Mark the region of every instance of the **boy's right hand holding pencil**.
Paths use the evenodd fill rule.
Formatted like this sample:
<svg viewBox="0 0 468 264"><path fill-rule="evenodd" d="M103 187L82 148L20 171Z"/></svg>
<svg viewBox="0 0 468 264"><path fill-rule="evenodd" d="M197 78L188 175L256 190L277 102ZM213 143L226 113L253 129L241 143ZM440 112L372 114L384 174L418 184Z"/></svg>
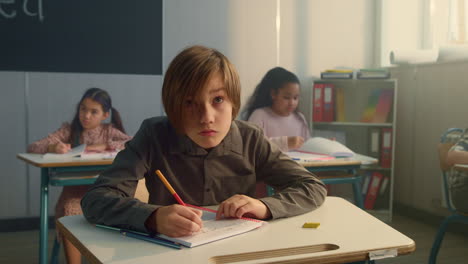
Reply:
<svg viewBox="0 0 468 264"><path fill-rule="evenodd" d="M177 237L190 235L193 233L200 231L203 225L201 217L202 217L202 211L192 208L185 206L177 204L161 207L154 211L148 218L145 223L146 228L154 232L160 233L172 237Z"/></svg>

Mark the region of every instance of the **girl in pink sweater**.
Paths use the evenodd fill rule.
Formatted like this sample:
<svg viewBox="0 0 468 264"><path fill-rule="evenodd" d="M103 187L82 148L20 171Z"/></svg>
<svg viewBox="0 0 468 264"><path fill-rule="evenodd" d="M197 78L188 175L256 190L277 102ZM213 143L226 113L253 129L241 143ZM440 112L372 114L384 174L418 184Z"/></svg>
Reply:
<svg viewBox="0 0 468 264"><path fill-rule="evenodd" d="M86 151L94 151L119 150L124 149L124 143L132 138L125 134L119 112L112 105L111 98L107 92L98 88L89 88L78 103L75 115L71 123L65 123L57 130L46 137L29 145L28 152L33 153L67 153L71 148L82 144L86 144ZM57 219L66 215L71 215L82 214L80 202L89 186L64 186L55 209L55 216ZM63 238L66 258L68 263L81 263L81 256L78 250L68 241ZM111 116L111 124L106 124L102 122Z"/></svg>
<svg viewBox="0 0 468 264"><path fill-rule="evenodd" d="M295 74L280 67L276 67L268 71L256 88L253 94L249 100L243 113L245 119L256 124L262 128L266 136L282 150L286 152L301 147L305 140L307 140L310 136L309 128L306 120L303 114L297 111L297 107L299 102L300 88L300 84L299 80Z"/></svg>

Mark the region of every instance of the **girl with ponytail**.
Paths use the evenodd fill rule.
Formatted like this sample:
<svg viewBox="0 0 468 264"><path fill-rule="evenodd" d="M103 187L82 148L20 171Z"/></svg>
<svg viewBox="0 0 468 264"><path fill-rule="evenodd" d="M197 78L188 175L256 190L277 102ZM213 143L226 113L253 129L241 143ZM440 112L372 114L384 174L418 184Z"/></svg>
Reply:
<svg viewBox="0 0 468 264"><path fill-rule="evenodd" d="M107 92L99 88L89 88L84 94L77 105L75 115L71 123L65 123L57 130L46 137L33 143L28 146L28 152L33 153L66 153L72 148L82 144L86 144L86 151L100 152L103 151L117 151L123 149L125 144L131 137L125 134L120 115L118 111L112 106L111 98ZM66 215L73 215L82 214L80 203L81 199L89 187L81 184L81 186L64 186L55 209L55 215L56 219ZM64 246L67 263L81 263L81 256L78 250L68 241L62 238ZM111 123L103 123L110 116Z"/></svg>

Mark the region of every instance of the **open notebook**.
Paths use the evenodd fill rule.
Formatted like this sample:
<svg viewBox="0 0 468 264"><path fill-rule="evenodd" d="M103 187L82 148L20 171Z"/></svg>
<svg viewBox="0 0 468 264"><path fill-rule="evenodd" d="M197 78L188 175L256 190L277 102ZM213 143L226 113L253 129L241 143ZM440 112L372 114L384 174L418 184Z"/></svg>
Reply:
<svg viewBox="0 0 468 264"><path fill-rule="evenodd" d="M205 244L230 237L244 233L255 229L267 224L267 222L250 218L243 218L239 219L235 218L216 220L216 211L211 209L186 204L186 205L203 211L202 219L203 221L203 226L202 230L190 236L178 237L170 237L160 234L156 235L164 239L178 243L187 247L193 247Z"/></svg>
<svg viewBox="0 0 468 264"><path fill-rule="evenodd" d="M300 152L307 152L311 153L328 155L334 157L352 157L356 154L347 147L337 141L328 139L321 137L312 137L307 140L298 150Z"/></svg>
<svg viewBox="0 0 468 264"><path fill-rule="evenodd" d="M291 157L291 159L300 162L307 162L322 161L326 160L335 159L335 157L327 155L301 151L290 151L284 153Z"/></svg>
<svg viewBox="0 0 468 264"><path fill-rule="evenodd" d="M68 152L63 154L51 153L47 153L42 156L43 159L48 160L66 160L71 158L90 159L113 159L117 155L118 151L93 152L89 152L85 151L86 147L86 144L83 144L73 148Z"/></svg>
<svg viewBox="0 0 468 264"><path fill-rule="evenodd" d="M376 164L379 161L375 158L359 154L354 152L344 145L337 141L328 139L321 137L312 137L305 142L298 150L289 152L285 152L294 160L305 162L317 161L338 158L350 158L355 160L359 160L364 165Z"/></svg>

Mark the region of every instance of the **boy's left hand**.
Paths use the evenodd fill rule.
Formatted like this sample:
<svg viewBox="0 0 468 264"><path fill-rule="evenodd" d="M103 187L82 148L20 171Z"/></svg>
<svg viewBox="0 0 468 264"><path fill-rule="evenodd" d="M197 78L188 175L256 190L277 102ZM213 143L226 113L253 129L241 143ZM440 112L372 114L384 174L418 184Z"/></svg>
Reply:
<svg viewBox="0 0 468 264"><path fill-rule="evenodd" d="M265 204L259 200L250 197L245 195L234 195L221 203L218 208L216 218L219 219L223 217L227 218L231 217L236 218L247 217L251 217L259 219L266 219L271 217L271 212Z"/></svg>

